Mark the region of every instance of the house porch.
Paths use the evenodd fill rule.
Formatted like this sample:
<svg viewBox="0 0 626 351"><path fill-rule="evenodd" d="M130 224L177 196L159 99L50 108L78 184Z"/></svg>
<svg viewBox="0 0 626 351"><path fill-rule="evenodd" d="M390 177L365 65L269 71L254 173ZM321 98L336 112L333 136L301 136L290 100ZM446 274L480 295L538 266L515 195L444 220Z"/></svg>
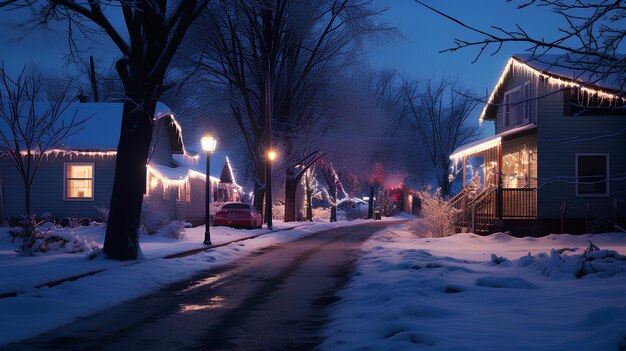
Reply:
<svg viewBox="0 0 626 351"><path fill-rule="evenodd" d="M537 149L536 128L535 124L528 124L459 148L451 155L454 165L454 172L462 177L462 190L449 203L460 212L457 227L477 233L488 233L506 226L506 222L537 221Z"/></svg>

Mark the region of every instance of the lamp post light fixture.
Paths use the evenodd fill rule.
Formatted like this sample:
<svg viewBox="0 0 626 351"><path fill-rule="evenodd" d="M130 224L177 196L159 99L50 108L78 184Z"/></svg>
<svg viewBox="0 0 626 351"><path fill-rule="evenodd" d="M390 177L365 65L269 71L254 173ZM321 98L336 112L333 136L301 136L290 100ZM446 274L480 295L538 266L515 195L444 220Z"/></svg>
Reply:
<svg viewBox="0 0 626 351"><path fill-rule="evenodd" d="M277 155L276 151L274 150L270 150L268 153L268 157L271 162L272 162L276 159Z"/></svg>
<svg viewBox="0 0 626 351"><path fill-rule="evenodd" d="M205 232L204 245L211 245L210 230L210 220L211 198L211 188L210 165L211 153L215 150L217 142L215 138L210 135L204 135L201 139L202 148L206 155L206 194L205 225Z"/></svg>
<svg viewBox="0 0 626 351"><path fill-rule="evenodd" d="M272 169L273 163L277 156L276 150L270 149L267 153L268 165L267 163L266 182L266 221L268 230L273 228L272 220Z"/></svg>

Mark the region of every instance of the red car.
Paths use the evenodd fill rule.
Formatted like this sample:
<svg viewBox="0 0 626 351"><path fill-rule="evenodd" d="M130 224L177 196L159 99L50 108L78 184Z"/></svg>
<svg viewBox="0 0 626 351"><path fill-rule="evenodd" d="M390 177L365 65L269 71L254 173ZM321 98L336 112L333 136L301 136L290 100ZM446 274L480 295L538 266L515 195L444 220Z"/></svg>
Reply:
<svg viewBox="0 0 626 351"><path fill-rule="evenodd" d="M251 229L256 228L261 228L263 222L261 216L254 206L242 203L228 203L221 208L213 217L213 225L216 226L242 227L246 227Z"/></svg>

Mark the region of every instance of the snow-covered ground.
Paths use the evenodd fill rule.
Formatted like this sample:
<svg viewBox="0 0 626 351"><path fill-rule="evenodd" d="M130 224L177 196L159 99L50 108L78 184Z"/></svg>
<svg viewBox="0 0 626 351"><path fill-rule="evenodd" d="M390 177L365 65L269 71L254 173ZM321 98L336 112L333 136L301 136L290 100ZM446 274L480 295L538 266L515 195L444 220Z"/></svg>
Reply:
<svg viewBox="0 0 626 351"><path fill-rule="evenodd" d="M0 267L11 268L0 270L0 294L10 293L21 290L27 290L46 283L82 274L112 267L135 264L136 261L124 262L105 260L89 260L81 253L52 252L29 257L21 257L15 251L17 245L13 244L10 236L3 231L0 235ZM185 240L172 239L159 234L151 235L140 235L140 246L145 259L149 260L203 247L204 234L205 226L185 229ZM225 227L211 227L212 244L220 244L270 231L266 229L241 230ZM63 228L54 230L75 233L80 237L89 238L97 234L96 241L99 246L103 246L105 231L105 226L91 225L93 226L80 226L76 228ZM303 225L310 225L310 222L285 223L279 222L274 225L274 230L278 230Z"/></svg>
<svg viewBox="0 0 626 351"><path fill-rule="evenodd" d="M14 251L17 245L13 244L5 232L0 237L0 291L5 292L23 291L17 297L0 298L0 332L0 345L21 340L62 325L82 316L86 316L105 309L110 306L153 292L168 284L191 277L198 272L230 263L259 249L297 239L319 231L349 225L364 224L366 220L331 222L304 222L290 223L274 222L274 230L296 226L297 228L273 233L211 249L199 254L175 259L162 259L167 255L201 247L204 236L204 226L187 229L186 240L180 241L156 235L142 235L140 241L144 259L140 261L120 262L106 260L100 257L90 261L84 253L50 253L29 257L18 256ZM239 230L221 227L211 227L212 243L219 244L265 232L267 229L249 230ZM37 289L32 287L48 282L104 268L103 272L50 288L45 287ZM98 239L101 244L105 233L103 227L89 226L74 229L79 235L89 237L95 234L101 234Z"/></svg>
<svg viewBox="0 0 626 351"><path fill-rule="evenodd" d="M540 238L517 238L501 233L483 237L472 234L460 234L445 238L417 238L409 232L406 225L399 225L377 233L363 245L356 274L340 295L343 299L332 307L332 319L326 330L322 350L395 350L418 349L447 350L622 350L626 348L626 258L610 250L626 254L626 233L617 233L575 236L558 234ZM589 245L588 239L602 250L590 253L583 268L583 253Z"/></svg>

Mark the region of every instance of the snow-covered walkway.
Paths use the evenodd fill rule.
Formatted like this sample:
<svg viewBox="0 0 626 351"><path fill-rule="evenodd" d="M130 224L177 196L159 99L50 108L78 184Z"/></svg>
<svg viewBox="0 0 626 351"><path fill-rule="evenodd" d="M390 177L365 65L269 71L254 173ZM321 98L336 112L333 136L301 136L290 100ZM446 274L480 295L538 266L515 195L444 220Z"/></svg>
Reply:
<svg viewBox="0 0 626 351"><path fill-rule="evenodd" d="M211 249L196 255L166 260L162 258L171 254L200 247L204 234L204 226L187 230L187 242L153 236L142 236L141 245L143 253L147 259L139 262L115 262L100 258L90 261L82 253L68 254L48 254L22 258L14 253L15 245L5 238L0 243L0 286L3 291L23 290L18 296L0 299L0 330L12 332L0 333L0 345L24 339L62 325L82 316L86 316L105 309L110 306L156 291L168 284L188 278L200 271L228 264L259 249L298 239L322 230L365 223L366 220L331 222L274 223L274 230L299 225L294 229L281 231ZM267 230L238 230L220 227L211 228L213 242L217 244L260 233ZM102 272L50 288L45 287L34 289L35 285L103 268ZM95 227L79 227L87 235L92 235Z"/></svg>
<svg viewBox="0 0 626 351"><path fill-rule="evenodd" d="M558 234L540 238L516 238L500 233L484 237L471 234L460 234L446 238L415 238L404 224L375 234L362 248L363 255L358 262L358 270L346 289L338 295L343 299L332 308L332 319L325 332L324 350L401 350L410 349L453 350L618 350L626 348L626 258L614 252L603 250L589 254L585 266L581 267L583 251L589 246L588 240L603 249L626 253L626 233L617 233L575 236Z"/></svg>
<svg viewBox="0 0 626 351"><path fill-rule="evenodd" d="M21 257L15 251L16 245L12 243L8 235L0 236L0 267L10 268L0 270L0 295L21 291L26 291L46 283L105 269L137 263L137 261L125 262L106 260L87 260L83 253L71 253L55 252L28 257ZM140 246L145 260L151 260L204 247L203 243L205 226L185 229L185 240L178 240L159 235L140 235ZM243 230L225 227L211 227L213 245L218 245L232 241L242 239L264 233L270 233L268 229ZM92 225L73 228L63 228L58 230L74 232L81 237L91 237L97 234L96 241L102 248L105 234L105 227ZM313 224L309 222L298 222L286 223L278 222L274 227L273 232L289 228Z"/></svg>

